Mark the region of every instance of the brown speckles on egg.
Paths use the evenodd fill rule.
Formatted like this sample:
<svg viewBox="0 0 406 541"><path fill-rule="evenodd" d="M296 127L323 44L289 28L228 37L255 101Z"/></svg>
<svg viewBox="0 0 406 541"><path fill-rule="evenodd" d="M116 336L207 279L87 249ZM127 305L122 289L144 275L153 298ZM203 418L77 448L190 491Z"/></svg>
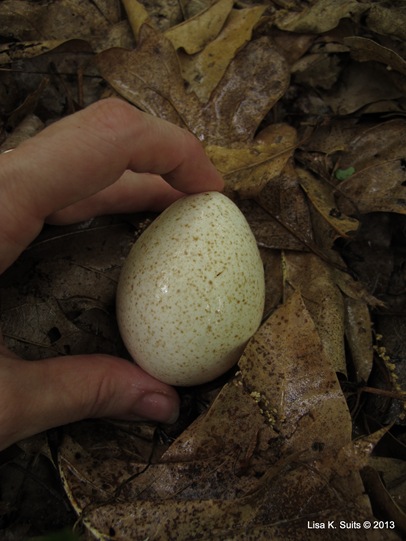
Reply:
<svg viewBox="0 0 406 541"><path fill-rule="evenodd" d="M129 351L138 364L158 379L174 385L195 385L211 380L228 370L238 359L245 344L259 326L264 305L264 278L262 264L254 237L243 215L230 199L216 191L183 197L161 214L139 238L132 249L122 270L117 293L117 316L122 337Z"/></svg>

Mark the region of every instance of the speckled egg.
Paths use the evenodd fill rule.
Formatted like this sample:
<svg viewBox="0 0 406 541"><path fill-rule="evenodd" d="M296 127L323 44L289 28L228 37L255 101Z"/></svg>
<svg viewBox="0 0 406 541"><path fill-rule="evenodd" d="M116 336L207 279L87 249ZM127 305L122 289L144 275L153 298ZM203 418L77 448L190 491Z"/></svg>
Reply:
<svg viewBox="0 0 406 541"><path fill-rule="evenodd" d="M139 366L158 379L172 385L187 386L199 384L212 380L226 371L237 362L247 341L257 331L263 312L265 291L263 266L254 236L243 214L229 198L218 192L209 192L182 197L168 208L149 226L134 244L122 269L117 292L117 317L121 335L129 352Z"/></svg>

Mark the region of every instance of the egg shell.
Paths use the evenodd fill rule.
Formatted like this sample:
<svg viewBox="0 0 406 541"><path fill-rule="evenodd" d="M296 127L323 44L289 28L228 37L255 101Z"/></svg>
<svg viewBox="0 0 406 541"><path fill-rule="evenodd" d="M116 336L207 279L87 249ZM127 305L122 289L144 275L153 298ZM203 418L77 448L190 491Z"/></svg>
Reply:
<svg viewBox="0 0 406 541"><path fill-rule="evenodd" d="M183 197L171 205L146 229L133 246L122 268L117 291L117 318L121 335L129 352L138 365L157 379L172 385L187 386L200 384L214 379L232 367L238 360L247 342L260 325L264 306L265 288L263 266L255 238L242 212L229 198L218 192L207 192Z"/></svg>

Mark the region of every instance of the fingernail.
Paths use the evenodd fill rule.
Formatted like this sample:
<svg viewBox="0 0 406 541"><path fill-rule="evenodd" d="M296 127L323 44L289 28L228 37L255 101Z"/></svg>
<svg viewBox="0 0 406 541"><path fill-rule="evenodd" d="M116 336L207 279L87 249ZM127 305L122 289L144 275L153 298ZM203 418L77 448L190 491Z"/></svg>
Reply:
<svg viewBox="0 0 406 541"><path fill-rule="evenodd" d="M168 395L160 393L152 393L148 394L144 394L137 403L135 414L138 416L151 420L167 423L173 423L178 419L179 413L179 405L178 400Z"/></svg>

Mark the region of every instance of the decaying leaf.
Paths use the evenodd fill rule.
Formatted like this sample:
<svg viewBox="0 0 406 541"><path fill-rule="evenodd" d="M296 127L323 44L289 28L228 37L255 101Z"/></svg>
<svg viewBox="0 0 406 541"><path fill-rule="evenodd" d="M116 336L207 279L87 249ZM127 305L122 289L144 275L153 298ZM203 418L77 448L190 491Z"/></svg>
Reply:
<svg viewBox="0 0 406 541"><path fill-rule="evenodd" d="M386 47L385 47L370 39L358 36L352 36L344 39L344 42L350 47L352 55L355 59L362 62L369 61L379 61L391 69L398 71L404 75L406 75L406 61L398 54L394 51Z"/></svg>
<svg viewBox="0 0 406 541"><path fill-rule="evenodd" d="M196 96L186 94L181 76L177 56L170 41L151 27L143 24L137 47L134 51L118 48L111 48L100 53L97 57L98 66L102 74L116 91L132 103L150 113L187 128L195 133L199 134L202 130L199 120L200 116L200 108Z"/></svg>
<svg viewBox="0 0 406 541"><path fill-rule="evenodd" d="M240 205L256 237L258 244L264 248L271 249L307 251L312 248L317 249L313 241L313 231L309 209L304 193L300 187L296 169L287 163L280 175L275 174L255 199L255 203L249 200Z"/></svg>
<svg viewBox="0 0 406 541"><path fill-rule="evenodd" d="M209 534L211 539L253 540L282 539L294 540L306 530L311 540L307 522L314 514L334 520L342 514L349 520L371 517L371 511L362 492L362 484L352 459L345 459L341 449L351 445L351 420L334 371L323 359L324 353L317 331L298 292L268 319L248 345L240 361L240 371L236 378L225 385L207 412L196 420L163 454L158 461L147 464L137 461L137 444L135 440L127 454L118 446L105 442L112 450L117 449L114 471L105 469L97 459L100 433L95 432L92 457L69 437L66 441L67 452L60 455L60 470L81 518L96 538L107 539L112 535L118 540L132 539L193 540ZM350 481L353 489L349 500L344 488ZM85 439L93 438L87 429ZM336 456L341 456L338 470ZM105 475L98 476L101 467Z"/></svg>
<svg viewBox="0 0 406 541"><path fill-rule="evenodd" d="M282 30L288 30L293 32L312 33L319 33L326 32L336 27L341 19L347 17L353 18L360 15L368 9L368 5L359 3L357 0L321 0L311 3L311 6L305 6L297 11L287 9L281 10L277 13L275 20L276 25Z"/></svg>
<svg viewBox="0 0 406 541"><path fill-rule="evenodd" d="M87 352L102 352L114 354L125 354L118 336L114 315L114 298L120 263L128 252L133 238L129 227L122 223L113 224L97 220L85 228L42 239L32 246L11 270L3 275L0 293L2 330L9 346L23 358L32 359Z"/></svg>
<svg viewBox="0 0 406 541"><path fill-rule="evenodd" d="M346 151L344 151L336 166L342 170L352 166L356 172L346 180L338 184L338 199L340 211L348 214L376 212L380 211L395 212L403 214L406 212L406 174L403 142L405 138L406 128L406 122L402 120L393 120L381 124L365 131L349 143Z"/></svg>
<svg viewBox="0 0 406 541"><path fill-rule="evenodd" d="M403 5L396 3L385 4L375 3L371 3L370 7L367 14L367 23L369 28L382 35L394 36L402 40L406 40L406 13Z"/></svg>
<svg viewBox="0 0 406 541"><path fill-rule="evenodd" d="M312 315L321 338L328 361L336 372L346 373L346 360L344 342L344 307L342 294L335 282L335 275L334 268L328 265L318 257L312 254L284 253L284 262L285 297L289 297L289 286L295 290L301 291L308 310Z"/></svg>

